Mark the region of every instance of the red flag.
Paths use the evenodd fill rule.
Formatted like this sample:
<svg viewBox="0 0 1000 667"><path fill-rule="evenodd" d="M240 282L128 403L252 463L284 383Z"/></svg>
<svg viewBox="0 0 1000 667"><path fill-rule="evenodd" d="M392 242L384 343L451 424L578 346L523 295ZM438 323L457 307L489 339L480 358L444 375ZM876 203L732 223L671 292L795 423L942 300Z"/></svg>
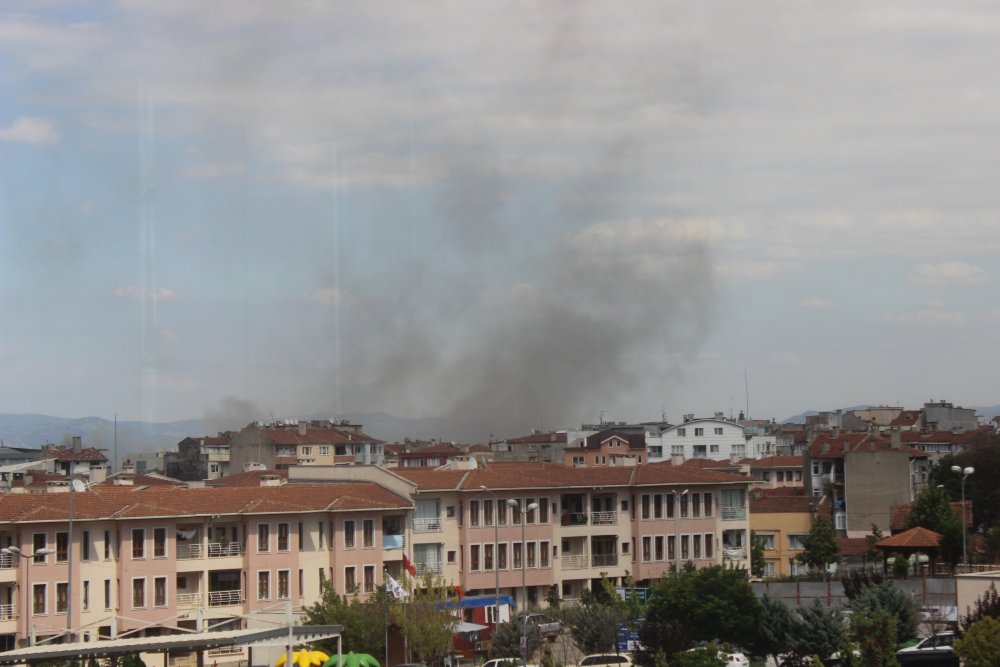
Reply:
<svg viewBox="0 0 1000 667"><path fill-rule="evenodd" d="M403 555L403 569L412 577L416 577L416 569L414 565L409 560L405 553Z"/></svg>
<svg viewBox="0 0 1000 667"><path fill-rule="evenodd" d="M463 598L463 591L460 585L454 585L454 590L457 595L460 604Z"/></svg>

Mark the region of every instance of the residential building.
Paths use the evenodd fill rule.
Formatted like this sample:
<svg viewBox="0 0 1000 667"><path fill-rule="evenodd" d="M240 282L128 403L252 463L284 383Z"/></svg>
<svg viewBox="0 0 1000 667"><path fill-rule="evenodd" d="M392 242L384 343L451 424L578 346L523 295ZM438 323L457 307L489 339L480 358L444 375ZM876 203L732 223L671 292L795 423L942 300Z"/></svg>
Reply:
<svg viewBox="0 0 1000 667"><path fill-rule="evenodd" d="M749 476L760 486L772 488L781 487L803 487L803 456L771 456L758 459L745 459L741 463L749 468Z"/></svg>
<svg viewBox="0 0 1000 667"><path fill-rule="evenodd" d="M491 441L489 445L495 460L512 461L536 461L552 463L562 463L564 459L564 452L569 441L567 431L544 431L533 430L530 434L501 440Z"/></svg>
<svg viewBox="0 0 1000 667"><path fill-rule="evenodd" d="M653 462L671 460L675 457L718 460L741 459L748 457L759 458L760 452L755 451L753 437L735 420L727 420L721 412L717 412L713 418L697 418L692 414L685 415L681 424L671 426L657 433L646 432L646 442L648 461ZM765 436L764 443L770 440Z"/></svg>
<svg viewBox="0 0 1000 667"><path fill-rule="evenodd" d="M452 460L468 457L467 452L453 444L447 443L439 443L412 449L397 455L397 466L402 468L419 467L426 467L433 468L445 465Z"/></svg>
<svg viewBox="0 0 1000 667"><path fill-rule="evenodd" d="M924 428L931 431L972 431L978 429L979 423L975 410L955 406L949 402L942 400L924 403L923 415Z"/></svg>
<svg viewBox="0 0 1000 667"><path fill-rule="evenodd" d="M829 514L828 499L824 496L816 497L806 494L803 488L778 487L773 489L755 488L750 492L750 525L755 537L762 545L765 564L764 577L782 577L807 574L809 568L795 559L803 552L805 539L810 531L814 516Z"/></svg>
<svg viewBox="0 0 1000 667"><path fill-rule="evenodd" d="M84 476L93 484L104 480L109 473L109 463L107 458L100 450L90 447L82 447L81 436L72 436L72 447L63 447L49 444L42 447L42 458L49 460L42 469L48 472L65 476L78 475Z"/></svg>
<svg viewBox="0 0 1000 667"><path fill-rule="evenodd" d="M564 449L562 463L567 466L580 467L605 466L632 466L648 462L644 434L613 429L590 435L579 441L579 445L569 446Z"/></svg>
<svg viewBox="0 0 1000 667"><path fill-rule="evenodd" d="M230 443L235 432L221 432L216 436L187 437L178 443L176 452L166 452L164 459L164 471L167 476L188 481L215 479L231 473L230 468Z"/></svg>
<svg viewBox="0 0 1000 667"><path fill-rule="evenodd" d="M341 422L316 420L302 421L285 420L268 424L252 423L231 437L229 448L229 474L236 474L258 466L268 469L281 469L296 465L319 465L384 464L384 451L382 442L363 433L360 425Z"/></svg>

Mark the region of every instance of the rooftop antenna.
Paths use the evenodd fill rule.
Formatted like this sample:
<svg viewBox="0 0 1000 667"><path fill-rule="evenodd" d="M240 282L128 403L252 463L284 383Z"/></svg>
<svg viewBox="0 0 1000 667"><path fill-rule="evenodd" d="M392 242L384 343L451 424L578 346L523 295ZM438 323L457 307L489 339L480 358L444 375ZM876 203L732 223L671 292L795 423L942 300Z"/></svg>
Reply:
<svg viewBox="0 0 1000 667"><path fill-rule="evenodd" d="M749 395L748 372L746 366L744 370L745 380L746 406L746 419L749 420L751 419L749 407L750 402L749 399Z"/></svg>

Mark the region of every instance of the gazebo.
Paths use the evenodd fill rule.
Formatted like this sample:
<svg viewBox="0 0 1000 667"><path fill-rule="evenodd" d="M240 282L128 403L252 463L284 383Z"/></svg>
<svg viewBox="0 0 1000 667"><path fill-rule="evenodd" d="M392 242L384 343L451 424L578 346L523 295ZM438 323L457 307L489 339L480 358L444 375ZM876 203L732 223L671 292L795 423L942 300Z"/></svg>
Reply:
<svg viewBox="0 0 1000 667"><path fill-rule="evenodd" d="M883 563L885 563L889 553L897 553L908 557L917 553L927 553L930 563L930 570L933 574L939 556L942 534L918 526L876 542L876 547L883 553Z"/></svg>

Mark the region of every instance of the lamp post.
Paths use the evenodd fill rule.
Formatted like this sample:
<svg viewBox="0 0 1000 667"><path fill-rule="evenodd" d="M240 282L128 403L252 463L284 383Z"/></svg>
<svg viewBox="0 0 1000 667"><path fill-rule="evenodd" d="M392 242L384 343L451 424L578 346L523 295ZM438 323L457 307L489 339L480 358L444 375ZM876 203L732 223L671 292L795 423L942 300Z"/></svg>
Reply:
<svg viewBox="0 0 1000 667"><path fill-rule="evenodd" d="M679 527L680 507L680 500L688 494L689 489L685 489L681 492L673 492L674 502L675 532L675 574L680 572L680 560L681 556Z"/></svg>
<svg viewBox="0 0 1000 667"><path fill-rule="evenodd" d="M955 465L951 467L951 471L961 475L961 508L963 532L963 564L968 568L967 545L966 509L965 502L965 484L967 477L975 472L974 468L970 466L963 469L961 466Z"/></svg>
<svg viewBox="0 0 1000 667"><path fill-rule="evenodd" d="M495 611L494 622L495 626L499 626L500 587L499 568L499 518L500 500L493 492L484 485L480 485L480 489L489 494L494 500L493 520L495 531L495 535L493 561L495 572Z"/></svg>
<svg viewBox="0 0 1000 667"><path fill-rule="evenodd" d="M527 621L526 570L526 552L525 531L526 517L529 512L533 511L538 507L538 503L532 503L523 508L517 500L512 499L508 499L507 503L515 510L521 514L521 544L522 586L521 586L524 605L522 616L521 651L523 664L527 666Z"/></svg>
<svg viewBox="0 0 1000 667"><path fill-rule="evenodd" d="M34 644L34 634L32 630L33 625L30 621L32 613L31 601L30 564L37 556L45 556L54 553L54 549L46 548L39 549L31 554L25 554L17 547L12 546L0 549L0 553L17 558L19 562L22 560L27 560L25 576L25 604L24 608L25 628L25 633L29 646Z"/></svg>

